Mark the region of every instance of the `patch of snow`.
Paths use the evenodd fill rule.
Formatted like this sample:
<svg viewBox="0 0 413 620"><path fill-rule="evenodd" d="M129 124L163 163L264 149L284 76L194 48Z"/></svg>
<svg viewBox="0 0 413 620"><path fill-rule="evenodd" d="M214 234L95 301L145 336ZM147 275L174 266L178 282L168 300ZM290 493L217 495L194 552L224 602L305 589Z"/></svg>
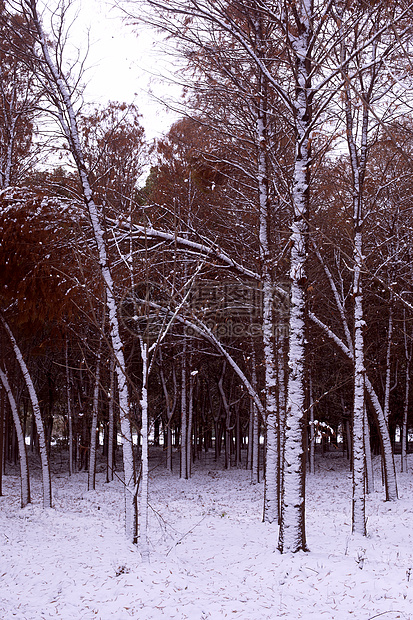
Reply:
<svg viewBox="0 0 413 620"><path fill-rule="evenodd" d="M150 564L143 564L138 549L127 541L124 534L123 485L119 477L107 485L104 472L98 470L96 491L87 492L87 473L81 472L70 477L61 472L53 477L54 509L43 510L41 506L41 480L32 466L32 504L20 510L20 480L14 473L3 477L4 496L0 498L0 617L4 620L123 620L218 619L269 620L274 618L316 620L367 620L377 615L387 620L412 618L413 604L413 475L398 473L400 501L387 504L380 483L380 459L374 460L377 491L366 498L369 537L351 537L351 478L348 461L339 454L316 455L316 474L307 477L307 540L310 552L283 556L277 551L278 525L262 522L262 484L250 485L250 471L241 469L223 470L207 455L195 464L193 477L189 480L179 479L177 466L173 474L165 470L163 450L151 449L149 492L150 511L149 522ZM65 466L67 455L64 451L60 456ZM413 458L409 455L411 472Z"/></svg>

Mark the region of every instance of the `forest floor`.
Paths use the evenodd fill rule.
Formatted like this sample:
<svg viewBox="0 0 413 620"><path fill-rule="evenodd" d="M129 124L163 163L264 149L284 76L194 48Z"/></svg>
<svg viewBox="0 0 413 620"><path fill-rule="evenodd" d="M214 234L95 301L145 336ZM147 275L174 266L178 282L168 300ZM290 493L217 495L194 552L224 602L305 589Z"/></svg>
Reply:
<svg viewBox="0 0 413 620"><path fill-rule="evenodd" d="M125 540L123 532L123 497L121 480L106 484L104 471L97 474L97 491L87 492L87 472L66 475L66 454L55 456L53 481L54 509L41 509L41 485L38 472L32 471L32 504L22 510L20 506L20 485L18 475L12 469L3 479L3 496L0 500L0 620L112 620L231 619L256 620L272 619L357 620L413 620L413 456L410 463L410 473L398 474L400 501L393 503L385 502L380 476L380 459L375 459L376 491L367 497L368 538L351 537L351 477L347 460L337 453L317 457L316 475L308 475L306 517L309 552L282 556L277 550L278 525L262 523L263 484L251 485L249 472L244 469L224 470L211 459L196 462L191 480L181 480L176 472L170 474L164 469L162 451L153 450L151 460L150 489L150 564L142 564L138 549Z"/></svg>

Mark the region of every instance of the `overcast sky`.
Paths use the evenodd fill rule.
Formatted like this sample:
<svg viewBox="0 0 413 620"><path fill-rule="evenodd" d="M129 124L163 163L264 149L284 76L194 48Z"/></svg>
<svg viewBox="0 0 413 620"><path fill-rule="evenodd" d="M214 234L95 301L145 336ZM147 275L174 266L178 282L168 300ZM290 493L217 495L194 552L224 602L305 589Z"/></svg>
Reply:
<svg viewBox="0 0 413 620"><path fill-rule="evenodd" d="M155 33L149 29L141 30L138 35L122 21L119 11L110 8L110 4L104 0L74 0L79 12L75 25L71 28L71 38L75 44L84 49L86 45L88 29L91 44L87 64L85 100L89 102L105 103L110 100L135 103L143 116L142 121L148 139L156 137L167 130L177 117L168 111L150 95L151 91L158 99L167 99L171 96L179 97L179 88L160 78L162 74L166 76L171 73L171 67L165 54L160 51L159 41L155 40Z"/></svg>

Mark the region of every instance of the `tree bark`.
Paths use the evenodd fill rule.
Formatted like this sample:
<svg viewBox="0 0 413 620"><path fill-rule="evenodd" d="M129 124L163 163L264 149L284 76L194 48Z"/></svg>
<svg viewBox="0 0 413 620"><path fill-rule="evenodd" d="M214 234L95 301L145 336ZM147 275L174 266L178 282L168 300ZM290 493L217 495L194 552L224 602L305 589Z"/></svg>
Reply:
<svg viewBox="0 0 413 620"><path fill-rule="evenodd" d="M114 466L115 460L114 456L115 434L115 417L114 413L115 391L115 361L113 355L110 356L110 389L108 411L108 439L107 472L107 482L113 481L114 477Z"/></svg>
<svg viewBox="0 0 413 620"><path fill-rule="evenodd" d="M365 459L366 475L366 492L369 494L374 492L374 475L373 468L371 447L370 438L370 431L367 413L365 409L364 430Z"/></svg>
<svg viewBox="0 0 413 620"><path fill-rule="evenodd" d="M24 508L27 504L31 502L29 473L25 440L23 431L17 407L6 373L0 368L0 379L7 394L12 414L18 442L20 468L21 486L21 507Z"/></svg>
<svg viewBox="0 0 413 620"><path fill-rule="evenodd" d="M148 528L148 475L149 469L148 456L148 345L140 338L141 353L142 361L142 380L141 409L141 439L142 443L141 466L141 475L139 501L139 536L138 541L140 553L143 561L148 563L149 559Z"/></svg>
<svg viewBox="0 0 413 620"><path fill-rule="evenodd" d="M354 394L353 417L353 489L352 512L352 532L365 536L367 533L366 528L365 505L365 453L364 436L365 402L364 398L365 384L364 349L364 341L363 332L365 324L363 314L361 284L362 237L360 232L356 232L354 259L354 288L353 286L355 331L354 340Z"/></svg>
<svg viewBox="0 0 413 620"><path fill-rule="evenodd" d="M180 453L180 477L188 480L187 459L187 382L187 361L186 357L187 349L187 343L185 338L182 355L181 374L181 430Z"/></svg>
<svg viewBox="0 0 413 620"><path fill-rule="evenodd" d="M307 549L305 529L305 468L304 437L306 417L305 372L306 341L307 279L306 271L308 244L310 166L310 138L309 134L312 118L311 81L311 58L310 43L312 35L312 19L313 9L312 0L297 3L296 14L297 36L291 38L290 45L294 55L296 66L296 91L294 103L296 132L293 183L293 208L294 212L290 240L291 247L290 262L290 306L288 363L289 367L282 481L280 527L278 546L281 553L291 553Z"/></svg>
<svg viewBox="0 0 413 620"><path fill-rule="evenodd" d="M187 463L186 465L188 477L189 478L191 477L192 463L193 444L192 440L193 428L193 410L194 404L193 400L194 396L194 386L195 376L191 373L189 379L188 411L188 418L187 441L187 451L186 455Z"/></svg>
<svg viewBox="0 0 413 620"><path fill-rule="evenodd" d="M10 328L3 315L0 315L0 319L10 339L15 355L20 367L29 393L38 436L42 471L43 493L43 508L52 508L52 493L50 469L43 422L39 404L35 388L32 379L17 342Z"/></svg>
<svg viewBox="0 0 413 620"><path fill-rule="evenodd" d="M120 335L118 311L115 295L115 289L107 254L102 221L102 214L95 203L88 176L78 128L76 115L66 77L62 71L62 65L54 62L50 53L49 41L44 32L42 23L38 13L36 0L31 0L27 6L33 26L32 33L36 35L39 51L34 46L31 52L37 66L48 86L51 103L55 107L62 130L69 144L70 150L76 165L85 202L92 226L102 279L105 287L106 303L108 313L110 338L115 359L119 393L120 427L123 445L124 486L125 490L125 529L128 540L136 542L136 526L137 520L135 494L135 470L130 419L128 385L123 343Z"/></svg>
<svg viewBox="0 0 413 620"><path fill-rule="evenodd" d="M309 415L310 413L309 428L310 433L309 442L309 471L311 474L315 474L315 432L314 407L313 390L311 372L309 378Z"/></svg>
<svg viewBox="0 0 413 620"><path fill-rule="evenodd" d="M389 418L390 406L391 378L391 354L393 331L393 296L390 292L389 307L389 316L388 320L387 341L386 362L385 383L385 393L383 411L385 419L388 425Z"/></svg>
<svg viewBox="0 0 413 620"><path fill-rule="evenodd" d="M100 380L101 354L101 341L100 341L98 354L96 364L92 411L91 432L88 477L88 490L95 490L96 482L96 455L97 433L98 412L99 402Z"/></svg>
<svg viewBox="0 0 413 620"><path fill-rule="evenodd" d="M411 340L409 347L407 336L405 310L404 312L403 328L404 334L404 342L406 366L405 391L404 397L403 414L401 433L401 471L407 474L408 468L407 454L408 442L408 415L409 407L410 385L410 372L413 349L413 344Z"/></svg>

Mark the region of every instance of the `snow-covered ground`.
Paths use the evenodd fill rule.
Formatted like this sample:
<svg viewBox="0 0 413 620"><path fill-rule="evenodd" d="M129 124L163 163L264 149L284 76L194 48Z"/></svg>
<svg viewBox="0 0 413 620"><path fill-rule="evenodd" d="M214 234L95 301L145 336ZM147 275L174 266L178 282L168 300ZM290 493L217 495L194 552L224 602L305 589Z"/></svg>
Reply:
<svg viewBox="0 0 413 620"><path fill-rule="evenodd" d="M400 501L391 504L383 501L379 460L375 461L377 491L367 498L368 538L354 540L350 535L351 501L351 479L347 461L336 454L317 458L317 474L307 478L307 534L310 552L282 556L277 550L277 526L261 523L263 484L251 486L249 472L241 470L224 471L211 460L197 465L191 480L185 481L165 471L159 452L152 455L150 489L150 522L151 562L142 565L138 550L123 539L122 490L119 480L106 485L104 473L97 474L97 492L87 492L87 474L79 473L69 478L63 471L63 460L53 476L54 509L42 510L40 502L41 486L36 474L32 476L33 504L22 510L19 506L19 478L15 475L6 475L3 480L4 496L0 498L0 620L41 620L45 619L82 620L232 619L256 620L277 618L326 620L413 619L413 473L398 474Z"/></svg>

